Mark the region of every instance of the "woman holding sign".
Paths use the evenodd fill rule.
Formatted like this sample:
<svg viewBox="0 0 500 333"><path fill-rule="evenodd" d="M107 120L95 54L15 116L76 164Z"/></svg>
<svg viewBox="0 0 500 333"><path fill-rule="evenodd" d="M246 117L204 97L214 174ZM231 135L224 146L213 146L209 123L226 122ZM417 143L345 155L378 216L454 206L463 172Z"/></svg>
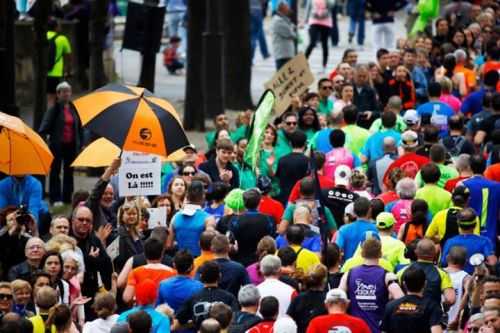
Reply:
<svg viewBox="0 0 500 333"><path fill-rule="evenodd" d="M143 247L142 236L138 230L140 218L140 209L134 201L125 202L119 209L118 214L118 219L119 255L114 261L114 267L116 272L120 272L128 258L143 252Z"/></svg>

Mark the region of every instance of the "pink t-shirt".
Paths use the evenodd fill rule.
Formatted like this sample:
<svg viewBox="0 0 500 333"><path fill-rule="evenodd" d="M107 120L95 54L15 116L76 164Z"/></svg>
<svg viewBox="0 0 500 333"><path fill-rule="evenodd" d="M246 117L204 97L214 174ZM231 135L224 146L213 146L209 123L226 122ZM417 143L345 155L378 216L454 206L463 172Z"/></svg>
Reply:
<svg viewBox="0 0 500 333"><path fill-rule="evenodd" d="M331 15L331 11L327 3L327 0L313 0L311 6L311 10L309 20L309 25L319 25L326 26L330 28L333 26L332 18Z"/></svg>
<svg viewBox="0 0 500 333"><path fill-rule="evenodd" d="M463 103L458 98L450 94L442 94L440 97L440 101L450 106L453 110L456 113L460 112L461 104Z"/></svg>

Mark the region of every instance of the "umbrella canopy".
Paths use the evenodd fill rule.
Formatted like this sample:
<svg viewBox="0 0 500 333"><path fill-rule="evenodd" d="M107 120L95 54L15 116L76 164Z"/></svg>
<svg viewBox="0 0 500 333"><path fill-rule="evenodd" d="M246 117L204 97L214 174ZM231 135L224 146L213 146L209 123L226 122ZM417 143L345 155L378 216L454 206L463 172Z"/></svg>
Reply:
<svg viewBox="0 0 500 333"><path fill-rule="evenodd" d="M0 171L6 174L12 175L40 174L45 175L49 173L53 158L52 153L42 138L19 118L0 112Z"/></svg>
<svg viewBox="0 0 500 333"><path fill-rule="evenodd" d="M138 87L110 84L76 100L74 103L83 125L94 133L106 138L123 150L151 153L163 156L167 156L176 151L189 145L189 142L176 112L172 105L164 100L153 96L148 90Z"/></svg>
<svg viewBox="0 0 500 333"><path fill-rule="evenodd" d="M99 138L87 146L78 156L71 165L73 167L104 167L109 166L114 159L119 156L121 151L119 147L105 138ZM168 156L168 158L163 158L162 161L172 162L182 160L186 155L182 149L180 149Z"/></svg>

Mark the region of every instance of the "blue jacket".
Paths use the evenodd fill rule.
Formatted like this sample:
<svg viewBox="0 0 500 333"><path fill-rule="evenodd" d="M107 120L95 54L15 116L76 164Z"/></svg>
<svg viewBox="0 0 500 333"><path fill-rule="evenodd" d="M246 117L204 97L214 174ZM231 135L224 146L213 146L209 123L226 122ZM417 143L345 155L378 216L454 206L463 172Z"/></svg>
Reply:
<svg viewBox="0 0 500 333"><path fill-rule="evenodd" d="M0 181L0 209L10 205L17 206L22 204L26 206L37 222L38 223L40 211L46 211L46 205L42 199L42 186L39 180L29 174L21 179L21 181L16 180L16 178L12 176L7 177Z"/></svg>
<svg viewBox="0 0 500 333"><path fill-rule="evenodd" d="M415 66L412 71L412 74L411 72L413 82L414 82L417 99L427 98L427 85L428 87L427 79L424 73L421 68Z"/></svg>

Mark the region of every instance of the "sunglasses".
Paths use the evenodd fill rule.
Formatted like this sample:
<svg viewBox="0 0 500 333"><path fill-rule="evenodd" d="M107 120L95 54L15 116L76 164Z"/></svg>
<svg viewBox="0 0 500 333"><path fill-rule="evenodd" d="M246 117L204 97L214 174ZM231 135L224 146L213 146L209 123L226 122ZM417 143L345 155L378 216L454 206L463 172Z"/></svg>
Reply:
<svg viewBox="0 0 500 333"><path fill-rule="evenodd" d="M195 172L183 172L183 174L182 172L183 176L194 176L195 174Z"/></svg>
<svg viewBox="0 0 500 333"><path fill-rule="evenodd" d="M322 89L325 90L331 90L334 88L331 86L323 86Z"/></svg>
<svg viewBox="0 0 500 333"><path fill-rule="evenodd" d="M0 294L0 299L5 300L12 300L13 296L12 294L2 294L4 293Z"/></svg>
<svg viewBox="0 0 500 333"><path fill-rule="evenodd" d="M297 122L285 122L285 124L289 126L293 126L297 125Z"/></svg>

